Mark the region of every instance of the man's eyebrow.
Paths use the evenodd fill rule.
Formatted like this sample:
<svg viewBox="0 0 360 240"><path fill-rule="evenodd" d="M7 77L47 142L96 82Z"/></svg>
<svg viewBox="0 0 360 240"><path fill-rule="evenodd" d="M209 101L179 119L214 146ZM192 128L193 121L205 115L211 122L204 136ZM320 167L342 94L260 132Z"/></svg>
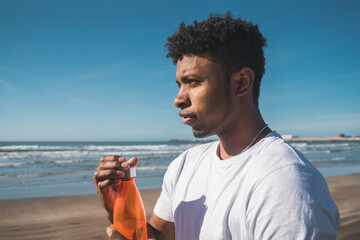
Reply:
<svg viewBox="0 0 360 240"><path fill-rule="evenodd" d="M192 78L202 79L201 78L199 75L195 74L189 74L187 75L186 75L182 77L181 78L182 81Z"/></svg>

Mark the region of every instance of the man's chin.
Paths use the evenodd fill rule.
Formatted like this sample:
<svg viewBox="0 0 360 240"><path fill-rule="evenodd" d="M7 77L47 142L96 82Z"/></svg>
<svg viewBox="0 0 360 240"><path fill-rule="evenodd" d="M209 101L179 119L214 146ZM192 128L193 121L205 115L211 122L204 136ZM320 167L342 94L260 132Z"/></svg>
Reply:
<svg viewBox="0 0 360 240"><path fill-rule="evenodd" d="M194 130L193 128L193 133L194 137L199 138L203 138L208 137L212 135L214 135L209 131L204 131Z"/></svg>

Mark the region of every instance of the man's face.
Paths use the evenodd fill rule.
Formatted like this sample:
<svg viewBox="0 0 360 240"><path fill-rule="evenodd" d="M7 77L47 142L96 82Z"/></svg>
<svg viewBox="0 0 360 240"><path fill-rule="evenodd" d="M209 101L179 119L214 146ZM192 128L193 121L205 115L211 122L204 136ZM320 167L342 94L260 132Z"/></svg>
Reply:
<svg viewBox="0 0 360 240"><path fill-rule="evenodd" d="M231 110L230 83L226 73L221 65L210 59L208 54L201 54L197 55L185 55L181 61L179 60L177 64L176 81L180 88L179 92L174 101L175 106L180 108L179 116L183 117L183 123L192 126L194 137L206 137L211 135L220 133L228 123Z"/></svg>

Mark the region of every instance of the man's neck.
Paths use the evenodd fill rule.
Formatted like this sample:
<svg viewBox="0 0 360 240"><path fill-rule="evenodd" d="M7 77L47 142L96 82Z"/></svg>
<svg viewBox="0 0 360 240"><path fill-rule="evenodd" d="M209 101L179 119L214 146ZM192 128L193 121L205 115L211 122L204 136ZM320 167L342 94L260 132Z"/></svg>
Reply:
<svg viewBox="0 0 360 240"><path fill-rule="evenodd" d="M245 151L250 148L272 131L268 128L263 120L259 111L258 111L251 115L247 119L243 119L232 126L229 130L218 135L220 141L219 150L219 157L224 160L237 155ZM255 136L257 138L254 140Z"/></svg>

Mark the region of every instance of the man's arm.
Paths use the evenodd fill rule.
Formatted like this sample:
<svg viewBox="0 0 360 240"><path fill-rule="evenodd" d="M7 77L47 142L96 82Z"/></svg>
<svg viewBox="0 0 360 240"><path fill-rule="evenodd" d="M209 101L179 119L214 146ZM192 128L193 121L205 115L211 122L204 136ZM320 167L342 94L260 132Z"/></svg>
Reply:
<svg viewBox="0 0 360 240"><path fill-rule="evenodd" d="M153 214L150 220L147 224L147 228L148 238L150 240L174 240L175 238L175 227L173 222L169 222L164 220ZM128 240L120 234L111 224L106 230L107 236L108 234L109 239L116 240Z"/></svg>
<svg viewBox="0 0 360 240"><path fill-rule="evenodd" d="M147 226L148 226L148 237L149 239L153 238L159 240L170 240L175 239L175 226L173 222L169 222L164 220L153 213L151 217Z"/></svg>

